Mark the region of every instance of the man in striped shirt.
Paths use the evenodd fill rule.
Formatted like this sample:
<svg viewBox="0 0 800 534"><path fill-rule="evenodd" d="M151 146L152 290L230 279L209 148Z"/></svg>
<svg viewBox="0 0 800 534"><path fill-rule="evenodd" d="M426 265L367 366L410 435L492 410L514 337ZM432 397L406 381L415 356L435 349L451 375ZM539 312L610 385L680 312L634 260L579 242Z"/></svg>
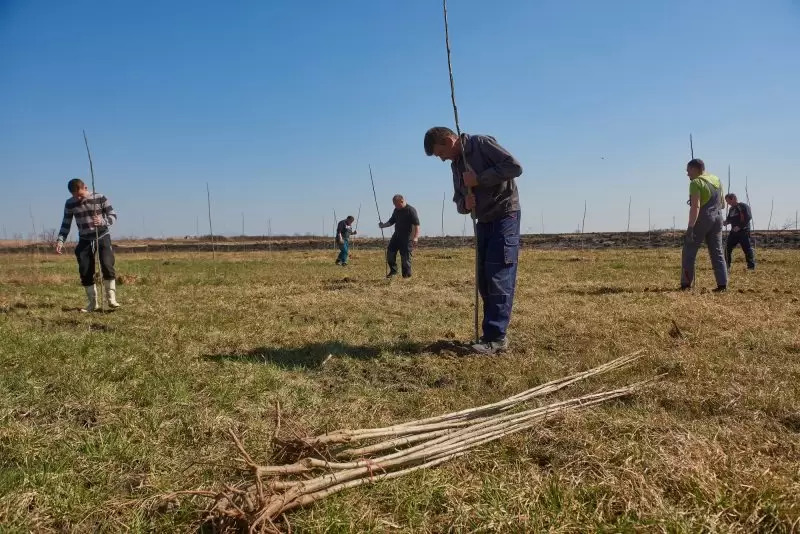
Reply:
<svg viewBox="0 0 800 534"><path fill-rule="evenodd" d="M84 311L90 312L98 309L98 297L94 279L95 269L95 251L99 249L100 265L104 282L107 303L111 309L117 308L114 265L115 261L110 238L109 228L116 220L116 214L108 199L103 195L90 192L82 180L76 178L68 181L68 188L72 196L65 203L63 219L56 246L56 253L61 254L74 217L79 234L79 241L75 251L81 283L85 287L88 303Z"/></svg>

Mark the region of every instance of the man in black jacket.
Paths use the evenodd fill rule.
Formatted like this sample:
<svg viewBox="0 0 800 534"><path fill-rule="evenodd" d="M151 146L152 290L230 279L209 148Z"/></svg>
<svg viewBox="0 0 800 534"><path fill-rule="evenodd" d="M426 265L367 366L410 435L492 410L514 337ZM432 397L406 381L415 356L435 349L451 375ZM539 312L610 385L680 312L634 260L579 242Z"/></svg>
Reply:
<svg viewBox="0 0 800 534"><path fill-rule="evenodd" d="M736 194L730 193L725 196L725 200L729 207L728 215L724 223L726 225L731 225L731 229L727 239L725 259L730 273L732 261L732 253L736 246L740 244L745 254L748 270L755 270L755 256L750 234L750 225L752 218L751 208L746 204L738 201Z"/></svg>
<svg viewBox="0 0 800 534"><path fill-rule="evenodd" d="M397 273L396 255L400 252L402 274L403 278L409 278L413 275L411 262L413 249L417 244L420 230L420 222L416 209L407 203L402 195L398 194L391 198L395 208L389 220L385 223L379 222L379 228L386 228L394 225L395 229L388 246L386 256L387 262L390 270L386 278L393 278Z"/></svg>

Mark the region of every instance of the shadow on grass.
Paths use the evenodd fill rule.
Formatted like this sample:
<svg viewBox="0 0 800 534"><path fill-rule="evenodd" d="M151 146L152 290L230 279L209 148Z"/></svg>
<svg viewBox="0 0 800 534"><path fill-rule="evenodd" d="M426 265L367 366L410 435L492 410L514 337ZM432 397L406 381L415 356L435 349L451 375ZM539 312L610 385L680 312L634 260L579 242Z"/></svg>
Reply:
<svg viewBox="0 0 800 534"><path fill-rule="evenodd" d="M10 313L18 310L39 309L48 309L55 308L55 304L49 303L37 303L29 304L22 302L17 302L10 305L0 306L0 313Z"/></svg>
<svg viewBox="0 0 800 534"><path fill-rule="evenodd" d="M85 311L80 307L72 307L64 306L60 309L64 312L77 312L83 314L90 313ZM89 314L109 314L114 313L118 311L118 309L105 308L103 309L97 309Z"/></svg>
<svg viewBox="0 0 800 534"><path fill-rule="evenodd" d="M247 351L205 355L204 359L217 362L231 361L243 363L271 363L283 368L291 369L302 368L317 368L325 364L329 356L365 360L376 358L382 353L405 355L435 354L440 355L458 355L462 352L461 345L450 340L441 340L433 343L427 344L409 341L402 341L397 343L359 346L335 341L308 344L298 347L258 347Z"/></svg>
<svg viewBox="0 0 800 534"><path fill-rule="evenodd" d="M299 367L312 368L318 367L331 355L365 360L377 357L386 348L378 346L358 346L332 341L331 342L313 343L297 347L258 347L247 351L209 355L204 357L210 360L219 362L232 361L244 363L271 363L286 368L295 368Z"/></svg>
<svg viewBox="0 0 800 534"><path fill-rule="evenodd" d="M614 287L605 286L593 288L565 288L561 292L575 295L584 296L595 296L626 293L667 293L680 291L677 287L647 287L643 288L621 287Z"/></svg>
<svg viewBox="0 0 800 534"><path fill-rule="evenodd" d="M366 279L360 279L350 276L345 276L341 278L331 278L323 283L323 289L330 291L345 290L352 290L364 287L384 287L390 282L383 277L384 276Z"/></svg>

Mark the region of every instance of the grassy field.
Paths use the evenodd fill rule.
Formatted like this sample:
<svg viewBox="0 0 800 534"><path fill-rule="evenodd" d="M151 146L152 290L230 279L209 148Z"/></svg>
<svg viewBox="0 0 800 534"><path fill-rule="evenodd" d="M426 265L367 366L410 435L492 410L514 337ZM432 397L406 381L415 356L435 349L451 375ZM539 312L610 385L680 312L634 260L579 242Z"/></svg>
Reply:
<svg viewBox="0 0 800 534"><path fill-rule="evenodd" d="M235 429L257 461L269 461L276 400L280 402L285 427L309 432L390 424L500 399L532 386L643 348L648 356L630 369L590 380L560 395L573 396L664 373L668 376L638 396L552 421L538 429L511 436L433 470L336 495L290 516L294 531L313 532L627 532L795 532L800 526L800 251L759 250L759 271L746 274L740 253L727 295L707 292L714 284L706 255L699 255L698 290L678 293L678 250L523 251L509 354L491 358L432 354L426 347L442 339L469 339L472 329L472 252L467 249L420 250L412 280L384 281L380 251L356 251L348 268L333 266L333 251L227 254L185 253L118 256L120 311L82 315L75 310L84 303L73 256L0 255L0 532L150 532L197 531L205 502L195 497L165 504L158 496L175 490L209 488L241 480L227 429Z"/></svg>

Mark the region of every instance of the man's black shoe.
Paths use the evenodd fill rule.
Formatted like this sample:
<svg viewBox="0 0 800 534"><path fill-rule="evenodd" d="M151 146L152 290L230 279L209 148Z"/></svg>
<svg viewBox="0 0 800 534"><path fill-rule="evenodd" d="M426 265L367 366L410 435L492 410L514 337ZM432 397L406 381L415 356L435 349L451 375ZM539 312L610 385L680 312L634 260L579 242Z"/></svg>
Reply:
<svg viewBox="0 0 800 534"><path fill-rule="evenodd" d="M491 355L506 352L509 346L508 339L506 338L502 338L497 340L488 342L483 339L471 346L472 351L479 354Z"/></svg>

